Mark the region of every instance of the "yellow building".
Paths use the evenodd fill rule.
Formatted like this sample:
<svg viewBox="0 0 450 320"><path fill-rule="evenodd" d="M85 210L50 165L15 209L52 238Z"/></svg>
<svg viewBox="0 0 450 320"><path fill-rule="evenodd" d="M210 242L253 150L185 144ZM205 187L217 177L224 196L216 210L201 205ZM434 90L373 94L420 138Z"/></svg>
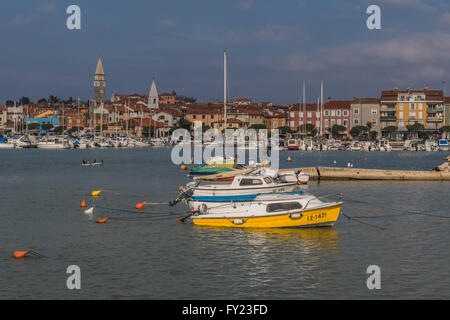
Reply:
<svg viewBox="0 0 450 320"><path fill-rule="evenodd" d="M407 126L417 123L422 124L426 130L437 130L443 125L444 117L444 99L442 90L430 90L426 88L423 90L410 90L412 89L402 90L398 89L383 91L380 100L380 118L381 128L392 126L396 126L399 131L406 131Z"/></svg>

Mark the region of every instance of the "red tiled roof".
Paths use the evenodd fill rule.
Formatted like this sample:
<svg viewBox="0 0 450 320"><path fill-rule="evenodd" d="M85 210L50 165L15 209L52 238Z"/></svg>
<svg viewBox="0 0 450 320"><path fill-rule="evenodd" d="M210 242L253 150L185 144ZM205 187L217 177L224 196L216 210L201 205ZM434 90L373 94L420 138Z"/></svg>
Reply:
<svg viewBox="0 0 450 320"><path fill-rule="evenodd" d="M324 109L350 109L350 104L353 102L349 100L328 100L324 105Z"/></svg>

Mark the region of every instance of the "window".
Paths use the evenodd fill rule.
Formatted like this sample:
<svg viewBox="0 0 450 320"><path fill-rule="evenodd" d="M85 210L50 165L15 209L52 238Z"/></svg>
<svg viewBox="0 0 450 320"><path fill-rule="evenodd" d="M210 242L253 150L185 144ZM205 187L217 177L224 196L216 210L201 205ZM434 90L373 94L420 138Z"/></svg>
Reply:
<svg viewBox="0 0 450 320"><path fill-rule="evenodd" d="M371 114L374 115L378 114L377 113L377 108L372 108L371 110Z"/></svg>
<svg viewBox="0 0 450 320"><path fill-rule="evenodd" d="M325 127L329 127L329 120L327 119L325 119Z"/></svg>
<svg viewBox="0 0 450 320"><path fill-rule="evenodd" d="M343 124L346 128L348 125L348 121L344 119L343 122Z"/></svg>
<svg viewBox="0 0 450 320"><path fill-rule="evenodd" d="M214 114L211 114L211 119L214 119Z"/></svg>
<svg viewBox="0 0 450 320"><path fill-rule="evenodd" d="M308 112L307 115L308 118L311 118L312 117L312 113L310 112Z"/></svg>
<svg viewBox="0 0 450 320"><path fill-rule="evenodd" d="M421 112L419 112L419 114L418 118L422 119L423 117L423 113Z"/></svg>
<svg viewBox="0 0 450 320"><path fill-rule="evenodd" d="M316 118L319 118L320 116L320 112L316 112Z"/></svg>
<svg viewBox="0 0 450 320"><path fill-rule="evenodd" d="M293 118L294 118L294 112L290 112L290 117Z"/></svg>
<svg viewBox="0 0 450 320"><path fill-rule="evenodd" d="M402 119L403 119L403 112L399 112L399 118Z"/></svg>
<svg viewBox="0 0 450 320"><path fill-rule="evenodd" d="M415 105L416 104L412 103L410 105L410 110L415 110Z"/></svg>
<svg viewBox="0 0 450 320"><path fill-rule="evenodd" d="M203 113L202 118L203 119L207 118L206 117Z"/></svg>
<svg viewBox="0 0 450 320"><path fill-rule="evenodd" d="M358 125L359 123L359 119L354 119L354 125Z"/></svg>
<svg viewBox="0 0 450 320"><path fill-rule="evenodd" d="M268 204L266 208L266 211L269 212L281 212L291 210L298 210L302 209L302 205L298 202L284 202L280 203L276 203Z"/></svg>
<svg viewBox="0 0 450 320"><path fill-rule="evenodd" d="M343 113L344 116L348 116L348 110L344 110Z"/></svg>
<svg viewBox="0 0 450 320"><path fill-rule="evenodd" d="M337 119L337 124L340 125L341 125L341 119Z"/></svg>
<svg viewBox="0 0 450 320"><path fill-rule="evenodd" d="M420 102L418 106L419 110L423 110L423 104L421 103Z"/></svg>
<svg viewBox="0 0 450 320"><path fill-rule="evenodd" d="M355 108L354 111L355 116L356 115L359 114L359 108Z"/></svg>
<svg viewBox="0 0 450 320"><path fill-rule="evenodd" d="M333 110L331 112L331 116L335 116L336 112L337 111Z"/></svg>
<svg viewBox="0 0 450 320"><path fill-rule="evenodd" d="M399 108L399 110L403 110L404 106L403 103L400 103Z"/></svg>
<svg viewBox="0 0 450 320"><path fill-rule="evenodd" d="M267 184L271 184L273 181L271 177L265 177L264 180Z"/></svg>
<svg viewBox="0 0 450 320"><path fill-rule="evenodd" d="M240 182L240 186L248 186L257 185L261 185L263 184L261 180L257 179L242 179Z"/></svg>
<svg viewBox="0 0 450 320"><path fill-rule="evenodd" d="M324 113L325 116L329 116L329 110L325 110Z"/></svg>
<svg viewBox="0 0 450 320"><path fill-rule="evenodd" d="M340 116L341 115L341 111L339 110L337 110L336 113L337 116Z"/></svg>
<svg viewBox="0 0 450 320"><path fill-rule="evenodd" d="M294 121L290 121L290 126L292 127L296 126L295 125Z"/></svg>

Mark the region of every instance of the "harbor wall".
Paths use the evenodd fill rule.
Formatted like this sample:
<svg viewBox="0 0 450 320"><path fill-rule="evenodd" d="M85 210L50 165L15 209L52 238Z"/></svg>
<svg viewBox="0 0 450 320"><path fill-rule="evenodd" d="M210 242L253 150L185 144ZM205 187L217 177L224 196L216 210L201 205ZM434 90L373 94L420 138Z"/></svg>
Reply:
<svg viewBox="0 0 450 320"><path fill-rule="evenodd" d="M307 167L303 168L283 169L279 171L288 170L302 170L303 173L309 174L311 180L390 180L399 180L422 181L450 181L450 172L432 171L396 170L369 169L353 168L318 167L316 167Z"/></svg>

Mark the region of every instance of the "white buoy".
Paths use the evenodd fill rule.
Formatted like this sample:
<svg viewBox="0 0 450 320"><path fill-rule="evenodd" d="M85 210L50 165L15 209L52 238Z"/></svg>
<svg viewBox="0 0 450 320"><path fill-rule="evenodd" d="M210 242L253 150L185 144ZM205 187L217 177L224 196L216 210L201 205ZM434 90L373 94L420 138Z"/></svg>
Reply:
<svg viewBox="0 0 450 320"><path fill-rule="evenodd" d="M92 207L84 211L85 214L93 214L94 210L94 207Z"/></svg>
<svg viewBox="0 0 450 320"><path fill-rule="evenodd" d="M336 164L337 163L335 159L333 162L333 164Z"/></svg>

